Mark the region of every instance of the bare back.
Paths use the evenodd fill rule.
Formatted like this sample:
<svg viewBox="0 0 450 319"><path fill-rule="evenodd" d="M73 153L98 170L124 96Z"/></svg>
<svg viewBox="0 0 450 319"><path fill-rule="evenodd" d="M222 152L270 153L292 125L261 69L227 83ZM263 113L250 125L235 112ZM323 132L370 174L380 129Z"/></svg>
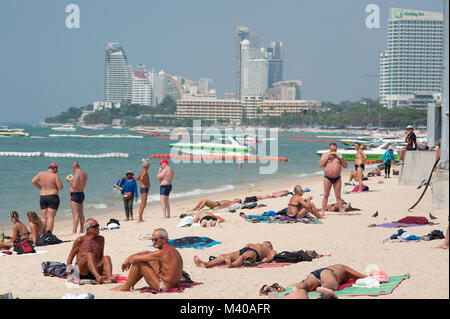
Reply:
<svg viewBox="0 0 450 319"><path fill-rule="evenodd" d="M58 175L52 172L46 171L41 171L34 177L32 181L33 185L39 184L40 186L40 194L41 196L52 195L56 195L60 192L58 191L63 189L63 186L60 179Z"/></svg>
<svg viewBox="0 0 450 319"><path fill-rule="evenodd" d="M170 245L171 244L166 244L163 248L158 251L159 274L158 274L161 279L170 286L172 287L179 283L183 269L183 261L181 256L177 249Z"/></svg>
<svg viewBox="0 0 450 319"><path fill-rule="evenodd" d="M77 170L76 170L71 183L70 192L82 192L86 186L88 178L88 177L87 173L82 170L78 168Z"/></svg>

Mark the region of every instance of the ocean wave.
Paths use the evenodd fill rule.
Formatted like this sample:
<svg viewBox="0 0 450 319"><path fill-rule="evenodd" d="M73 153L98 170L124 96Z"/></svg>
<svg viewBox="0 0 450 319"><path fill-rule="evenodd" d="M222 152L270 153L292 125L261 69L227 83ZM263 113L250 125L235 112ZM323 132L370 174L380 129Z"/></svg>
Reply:
<svg viewBox="0 0 450 319"><path fill-rule="evenodd" d="M308 177L312 176L319 175L323 174L323 171L315 171L317 172L309 173L305 173L297 175L295 176L300 177Z"/></svg>
<svg viewBox="0 0 450 319"><path fill-rule="evenodd" d="M213 189L193 189L195 190L179 193L171 193L170 196L171 199L176 199L189 197L193 197L204 194L209 194L228 191L235 189L236 187L232 185L224 185L224 186ZM160 199L160 195L158 194L153 194L148 197L147 202L152 202L161 200Z"/></svg>

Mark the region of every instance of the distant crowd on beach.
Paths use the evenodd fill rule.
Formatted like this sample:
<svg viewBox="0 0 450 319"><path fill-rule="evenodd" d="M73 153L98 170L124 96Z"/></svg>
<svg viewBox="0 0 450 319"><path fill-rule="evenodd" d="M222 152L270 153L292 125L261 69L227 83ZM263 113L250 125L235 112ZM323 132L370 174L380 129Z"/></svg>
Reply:
<svg viewBox="0 0 450 319"><path fill-rule="evenodd" d="M304 198L304 190L301 185L295 185L293 192L286 190L246 198L244 202L239 198L218 201L203 199L188 212L192 217L192 221L206 227L215 227L225 220L204 209L228 208L234 205L242 205L265 199L292 195L285 212L288 218L303 218L309 214L318 219L324 219L327 211L336 211L344 217L347 207L341 196L343 183L342 172L349 165L339 151L336 143L329 143L329 150L322 155L318 164L324 171L323 186L323 199L320 207L315 206L312 195ZM73 173L65 178L70 188L70 200L73 219L72 234L85 233L75 240L67 258L67 274L73 273L72 264L75 258L80 277L113 284L112 262L110 256L104 256L105 238L99 235L100 230L99 223L93 218L85 219L83 205L88 175L75 160L71 166ZM127 282L112 289L120 291L130 291L142 277L151 288L161 291L175 287L181 282L188 279L183 269L183 259L177 249L170 244L168 232L162 228L158 228L153 231L151 238L156 251L145 251L130 255L122 262L121 271L129 271ZM40 192L39 203L41 210L41 218L34 210L27 213L29 228L20 221L18 212L10 212L10 220L13 224L12 236L3 236L0 249L15 248L18 243L28 239L33 245L37 244L43 235L52 235L54 228L54 220L60 204L59 192L64 188L58 173L59 166L55 163L51 163L46 170L38 173L31 182ZM343 264L336 264L312 272L285 298L308 298L307 292L317 290L326 298L336 298L334 291L343 283L351 279L361 279L367 276ZM149 176L150 163L149 159L143 159L141 171L135 180L133 171L129 170L115 184L116 192L122 195L126 221L134 220L133 203L138 201L138 182L140 185L141 204L139 208L138 223L144 222L143 217L151 184ZM246 263L265 262L273 260L277 253L269 240L258 244L247 244L242 250L222 254L207 261L203 261L195 255L194 261L197 266L207 268L223 264L230 268L239 267ZM167 159L161 159L156 177L160 185L160 201L163 218L171 218L169 199L175 174ZM396 163L392 147L387 149L382 158L385 178L390 178L392 163L402 164L406 152L418 149L413 127L408 126L405 141L408 145L400 151L400 159ZM356 180L355 192L365 191L364 174L367 157L360 143L355 143L354 169L350 174L349 181ZM381 176L380 168L375 168L366 175L371 176ZM445 240L438 248L448 249L448 227ZM332 188L336 199L336 204L328 205Z"/></svg>

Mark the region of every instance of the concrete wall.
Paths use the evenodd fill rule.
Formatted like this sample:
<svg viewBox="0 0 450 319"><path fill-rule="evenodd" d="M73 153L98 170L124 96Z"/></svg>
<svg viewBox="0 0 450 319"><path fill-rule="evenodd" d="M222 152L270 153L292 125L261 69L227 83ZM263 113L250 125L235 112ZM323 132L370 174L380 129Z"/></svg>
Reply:
<svg viewBox="0 0 450 319"><path fill-rule="evenodd" d="M433 209L442 209L449 208L449 170L438 170L433 173L431 183L432 189L432 193Z"/></svg>
<svg viewBox="0 0 450 319"><path fill-rule="evenodd" d="M436 158L436 151L407 151L405 155L404 162L400 171L399 185L416 186L420 185L423 180L428 180L431 170L435 162Z"/></svg>

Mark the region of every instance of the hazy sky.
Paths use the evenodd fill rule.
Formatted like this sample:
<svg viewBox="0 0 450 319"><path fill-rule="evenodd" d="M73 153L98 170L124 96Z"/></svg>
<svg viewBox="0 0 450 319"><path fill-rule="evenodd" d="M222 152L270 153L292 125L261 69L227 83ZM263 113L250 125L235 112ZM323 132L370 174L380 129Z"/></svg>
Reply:
<svg viewBox="0 0 450 319"><path fill-rule="evenodd" d="M71 106L77 107L104 99L104 48L108 42L119 42L124 47L129 63L134 66L141 63L156 70L197 80L202 77L211 77L220 99L224 92L234 92L234 38L237 25L245 25L260 36L260 44L266 46L273 40L283 41L285 50L284 80L299 79L303 82L302 97L306 99L338 102L344 100L357 100L362 97L378 98L378 78L363 75L378 73L379 51L386 49L386 30L389 8L393 7L422 10L443 11L443 0L276 0L191 0L127 0L67 0L0 0L0 31L1 35L0 66L0 122L38 122L51 115L55 115ZM368 4L377 4L380 8L381 25L379 29L366 29L365 22L367 15L365 9ZM65 24L67 14L64 9L72 2L80 7L80 29L68 29Z"/></svg>

